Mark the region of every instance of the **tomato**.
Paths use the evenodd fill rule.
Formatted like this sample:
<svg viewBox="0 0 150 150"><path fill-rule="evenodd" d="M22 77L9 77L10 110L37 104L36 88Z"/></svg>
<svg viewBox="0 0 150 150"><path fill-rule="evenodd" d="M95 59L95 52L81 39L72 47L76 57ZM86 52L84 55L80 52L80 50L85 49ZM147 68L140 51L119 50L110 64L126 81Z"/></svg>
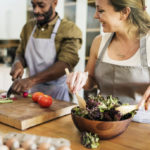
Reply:
<svg viewBox="0 0 150 150"><path fill-rule="evenodd" d="M49 107L52 103L52 97L47 95L44 95L40 97L38 101L38 103L39 103L41 107Z"/></svg>
<svg viewBox="0 0 150 150"><path fill-rule="evenodd" d="M32 99L34 102L38 102L38 99L45 94L41 92L36 92L32 94Z"/></svg>

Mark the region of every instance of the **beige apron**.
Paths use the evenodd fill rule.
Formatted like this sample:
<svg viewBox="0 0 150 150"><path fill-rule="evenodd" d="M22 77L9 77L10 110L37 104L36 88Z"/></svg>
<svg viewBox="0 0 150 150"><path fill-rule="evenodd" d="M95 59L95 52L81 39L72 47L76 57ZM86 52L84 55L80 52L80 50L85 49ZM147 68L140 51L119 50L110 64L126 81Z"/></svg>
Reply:
<svg viewBox="0 0 150 150"><path fill-rule="evenodd" d="M49 39L34 38L33 35L35 31L36 27L36 25L34 28L32 32L26 47L25 55L25 59L29 70L29 75L31 76L36 75L36 74L45 70L49 67L53 65L56 61L56 55L55 41L55 37L57 33L61 21L58 17L58 19L55 25L52 33ZM30 92L38 92L36 91L42 92L48 95L51 95L53 98L61 100L69 101L70 98L69 97L68 88L66 82L66 75L64 75L56 80L47 82L46 83L42 83L35 86L30 89Z"/></svg>
<svg viewBox="0 0 150 150"><path fill-rule="evenodd" d="M114 34L111 34L111 35L106 43L103 48L96 63L95 72L95 78L99 87L101 95L112 95L119 98L121 102L125 103L134 104L141 100L136 98L137 95L140 95L140 97L143 95L147 88L150 83L150 68L148 67L146 51L146 37L143 37L140 41L140 52L141 66L122 66L111 64L104 62L102 62L102 58L111 41ZM145 112L144 110L140 110L134 118L135 121L141 122L150 123L150 112Z"/></svg>

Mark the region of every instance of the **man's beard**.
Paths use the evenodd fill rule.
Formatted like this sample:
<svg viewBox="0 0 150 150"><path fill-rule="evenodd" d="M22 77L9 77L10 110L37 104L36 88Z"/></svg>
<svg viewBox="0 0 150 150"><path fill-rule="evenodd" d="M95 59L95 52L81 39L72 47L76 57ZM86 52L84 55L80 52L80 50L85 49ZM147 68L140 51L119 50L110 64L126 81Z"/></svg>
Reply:
<svg viewBox="0 0 150 150"><path fill-rule="evenodd" d="M34 13L35 18L36 17L42 16L45 18L42 20L37 20L37 24L39 24L41 26L48 23L49 22L52 15L53 15L53 10L51 5L49 9L47 12L46 12L42 14L36 13L38 14Z"/></svg>

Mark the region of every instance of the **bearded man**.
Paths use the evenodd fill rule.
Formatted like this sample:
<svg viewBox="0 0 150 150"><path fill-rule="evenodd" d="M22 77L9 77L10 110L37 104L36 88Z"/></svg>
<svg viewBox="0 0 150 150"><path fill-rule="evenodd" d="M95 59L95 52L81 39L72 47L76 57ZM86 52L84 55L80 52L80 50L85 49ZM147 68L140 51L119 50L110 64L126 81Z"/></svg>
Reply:
<svg viewBox="0 0 150 150"><path fill-rule="evenodd" d="M12 86L12 91L16 93L20 93L28 90L32 93L37 91L42 92L53 97L53 98L62 100L69 101L69 97L68 90L66 83L65 68L72 70L79 60L78 51L81 46L82 41L82 37L80 29L72 22L65 19L61 20L55 10L58 0L31 0L32 5L35 18L26 23L22 30L21 35L21 39L20 44L16 52L16 56L10 73L14 82ZM23 72L25 67L27 67L29 71L29 77L22 79Z"/></svg>

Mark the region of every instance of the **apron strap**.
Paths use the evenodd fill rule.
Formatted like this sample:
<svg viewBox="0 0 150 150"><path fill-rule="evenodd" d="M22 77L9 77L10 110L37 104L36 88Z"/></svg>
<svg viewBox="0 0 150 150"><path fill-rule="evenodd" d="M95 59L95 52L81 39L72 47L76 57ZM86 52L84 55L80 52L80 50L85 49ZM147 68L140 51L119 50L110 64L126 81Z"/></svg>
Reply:
<svg viewBox="0 0 150 150"><path fill-rule="evenodd" d="M55 25L50 38L53 39L55 39L56 34L58 29L61 22L61 19L59 17Z"/></svg>
<svg viewBox="0 0 150 150"><path fill-rule="evenodd" d="M114 35L114 33L112 33L108 39L106 43L102 49L102 51L100 53L98 60L99 62L101 60L105 52L111 41Z"/></svg>
<svg viewBox="0 0 150 150"><path fill-rule="evenodd" d="M33 35L37 27L37 25L35 25L33 29L30 37L33 37Z"/></svg>
<svg viewBox="0 0 150 150"><path fill-rule="evenodd" d="M146 46L146 36L145 36L141 38L140 41L140 56L141 62L141 66L146 67L148 67L147 57Z"/></svg>

